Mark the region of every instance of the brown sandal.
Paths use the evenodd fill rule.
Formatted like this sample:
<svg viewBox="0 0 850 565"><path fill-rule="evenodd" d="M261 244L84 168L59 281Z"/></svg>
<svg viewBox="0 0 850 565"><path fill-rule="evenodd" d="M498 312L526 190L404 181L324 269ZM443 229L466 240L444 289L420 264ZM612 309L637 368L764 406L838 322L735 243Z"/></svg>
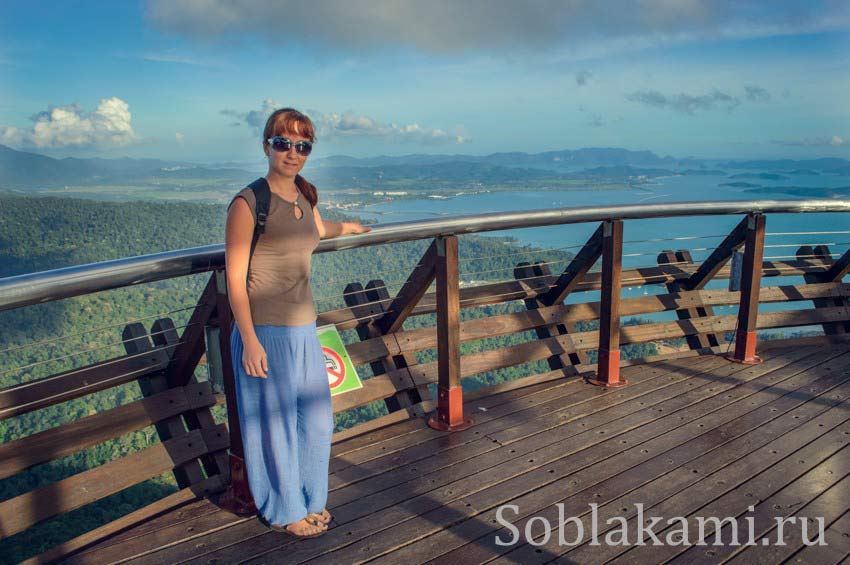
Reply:
<svg viewBox="0 0 850 565"><path fill-rule="evenodd" d="M326 525L331 523L334 519L333 515L328 512L327 509L323 509L320 513L310 513L306 516L312 517L321 524L325 524ZM327 517L326 522L324 519L326 514Z"/></svg>
<svg viewBox="0 0 850 565"><path fill-rule="evenodd" d="M327 530L327 526L314 519L310 519L309 515L303 519L309 524L315 526L324 526L321 531L314 534L302 535L297 534L286 527L268 522L263 516L258 516L259 520L268 528L274 531L282 533L294 538L299 539L315 538L324 534Z"/></svg>

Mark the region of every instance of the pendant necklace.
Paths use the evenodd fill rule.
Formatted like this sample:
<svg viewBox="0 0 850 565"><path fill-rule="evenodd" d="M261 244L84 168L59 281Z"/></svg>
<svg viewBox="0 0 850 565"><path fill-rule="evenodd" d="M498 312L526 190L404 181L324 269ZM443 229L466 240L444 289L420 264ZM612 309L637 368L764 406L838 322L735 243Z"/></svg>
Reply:
<svg viewBox="0 0 850 565"><path fill-rule="evenodd" d="M295 199L292 204L293 204L293 208L292 212L296 219L300 219L303 215L303 210L301 210L299 205L300 191L296 188L297 195ZM301 215L299 217L299 211Z"/></svg>

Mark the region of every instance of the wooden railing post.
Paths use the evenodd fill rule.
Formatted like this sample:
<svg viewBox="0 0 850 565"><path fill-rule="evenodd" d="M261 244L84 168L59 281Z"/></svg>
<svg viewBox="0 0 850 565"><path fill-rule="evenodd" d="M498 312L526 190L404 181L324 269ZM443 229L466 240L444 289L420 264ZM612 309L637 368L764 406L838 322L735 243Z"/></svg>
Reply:
<svg viewBox="0 0 850 565"><path fill-rule="evenodd" d="M701 290L720 271L731 258L734 252L744 245L748 228L748 219L744 218L724 239L702 263L691 277L681 283L680 287L684 290Z"/></svg>
<svg viewBox="0 0 850 565"><path fill-rule="evenodd" d="M841 281L842 278L850 272L850 248L843 255L832 264L828 271L819 277L822 282L836 282Z"/></svg>
<svg viewBox="0 0 850 565"><path fill-rule="evenodd" d="M657 263L661 265L675 263L680 265L684 264L691 265L695 264L689 250L679 250L674 253L671 249L661 252L657 257ZM695 334L686 336L686 342L691 350L697 350L711 347L719 345L719 338L714 334ZM675 310L679 320L683 320L714 316L714 310L709 306L702 306ZM679 281L674 281L666 284L668 292L673 293L677 293L683 290L682 285Z"/></svg>
<svg viewBox="0 0 850 565"><path fill-rule="evenodd" d="M133 322L125 326L122 332L122 339L126 353L132 355L147 351L155 351L147 331L141 323ZM185 488L204 479L204 475L198 460L194 459L180 465L175 466L173 473L179 488ZM165 442L183 435L187 432L180 415L170 417L154 424L161 442ZM146 376L137 380L143 396L148 397L166 390L170 388L164 376L160 374L152 376ZM168 353L161 349L155 354L167 357Z"/></svg>
<svg viewBox="0 0 850 565"><path fill-rule="evenodd" d="M547 306L563 303L567 296L575 289L602 254L603 234L601 225L594 232L583 247L575 256L556 281L552 288L544 295L539 298L540 303Z"/></svg>
<svg viewBox="0 0 850 565"><path fill-rule="evenodd" d="M245 464L241 430L238 414L235 377L233 369L230 342L234 322L227 294L226 274L224 270L214 272L211 282L215 289L215 309L219 340L218 344L224 383L230 441L229 457L230 477L230 486L219 498L218 502L220 506L237 515L253 515L257 510L250 492Z"/></svg>
<svg viewBox="0 0 850 565"><path fill-rule="evenodd" d="M356 328L360 340L367 340L384 335L379 325L375 322L377 315L388 312L385 302L390 302L390 296L384 280L374 279L368 282L365 289L360 282L349 283L344 290L344 298L346 305L350 307L354 316L360 320ZM399 391L395 395L384 399L388 413L404 409L412 416L425 416L419 403L430 398L427 385L415 386L411 379L410 387ZM370 363L374 377L417 364L414 353L404 353L399 355L392 355ZM431 284L429 278L426 287Z"/></svg>
<svg viewBox="0 0 850 565"><path fill-rule="evenodd" d="M474 421L463 413L463 392L461 380L459 273L458 256L458 241L455 236L435 238L436 254L436 294L438 358L438 397L437 410L428 420L428 426L443 431L456 431L468 428Z"/></svg>
<svg viewBox="0 0 850 565"><path fill-rule="evenodd" d="M628 384L626 380L620 378L620 313L623 234L623 220L605 220L602 225L602 266L598 363L597 378L587 379L591 384L608 387L618 387Z"/></svg>
<svg viewBox="0 0 850 565"><path fill-rule="evenodd" d="M155 321L151 328L151 337L155 346L175 349L179 346L180 338L172 320L168 318L160 318ZM225 482L229 477L229 471L226 450L221 450L207 453L200 458L207 478L219 474ZM208 406L184 412L182 416L188 430L196 430L213 429L217 425ZM187 386L192 386L198 382L193 373Z"/></svg>
<svg viewBox="0 0 850 565"><path fill-rule="evenodd" d="M746 227L745 246L741 285L741 296L738 317L734 354L728 358L733 361L748 364L758 364L762 360L755 354L757 339L757 323L764 245L765 223L765 215L758 213L749 213L746 219Z"/></svg>
<svg viewBox="0 0 850 565"><path fill-rule="evenodd" d="M828 283L839 282L844 275L850 263L850 249L839 260L834 262L824 273L811 272L803 275L804 280L807 284ZM832 261L832 255L826 245L820 245L813 248L807 244L799 248L796 254L798 258L808 260L817 259L824 262ZM842 322L828 322L821 324L825 335L838 335L850 333L850 319ZM816 308L843 307L850 307L850 300L843 297L813 299L813 303Z"/></svg>
<svg viewBox="0 0 850 565"><path fill-rule="evenodd" d="M555 354L546 359L551 370L562 370L567 377L578 374L577 365L588 365L586 352L582 352ZM549 265L539 261L533 264L526 262L519 262L513 270L514 278L520 281L526 281L530 279L551 276ZM567 322L545 326L534 328L538 339L547 339L552 337L576 332L575 324ZM539 297L524 299L525 307L531 311L547 306Z"/></svg>

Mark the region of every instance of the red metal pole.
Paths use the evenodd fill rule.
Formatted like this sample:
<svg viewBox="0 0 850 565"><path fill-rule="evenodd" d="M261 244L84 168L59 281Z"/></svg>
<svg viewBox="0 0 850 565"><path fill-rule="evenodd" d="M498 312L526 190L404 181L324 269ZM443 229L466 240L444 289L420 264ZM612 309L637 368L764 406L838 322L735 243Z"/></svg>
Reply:
<svg viewBox="0 0 850 565"><path fill-rule="evenodd" d="M597 377L588 379L591 384L607 387L619 387L629 383L620 377L620 348L619 350L621 281L623 237L623 220L606 220L603 225L602 272L600 306L600 322Z"/></svg>
<svg viewBox="0 0 850 565"><path fill-rule="evenodd" d="M764 215L759 213L750 213L747 218L747 227L741 286L741 293L734 354L727 358L732 361L748 364L759 364L761 360L755 353L757 342L757 322L764 247L764 238L766 219Z"/></svg>
<svg viewBox="0 0 850 565"><path fill-rule="evenodd" d="M472 419L464 414L460 366L460 317L458 251L458 241L455 236L436 238L437 254L436 272L438 360L438 399L437 410L428 420L428 426L443 431L457 431L468 428L474 423Z"/></svg>

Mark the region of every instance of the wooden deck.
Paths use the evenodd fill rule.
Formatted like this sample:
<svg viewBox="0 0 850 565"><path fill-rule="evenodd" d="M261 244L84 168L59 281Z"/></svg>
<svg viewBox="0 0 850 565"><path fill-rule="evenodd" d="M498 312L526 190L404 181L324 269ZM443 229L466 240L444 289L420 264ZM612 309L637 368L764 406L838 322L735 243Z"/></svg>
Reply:
<svg viewBox="0 0 850 565"><path fill-rule="evenodd" d="M298 540L267 530L254 518L239 518L202 499L123 532L71 558L70 562L233 563L249 561L272 563L349 563L369 561L410 565L431 560L456 564L496 562L527 563L577 563L720 562L729 558L746 562L839 563L850 553L850 349L847 344L766 350L761 365L741 365L713 355L661 361L623 368L630 386L613 389L594 388L579 378L548 378L465 402L477 425L453 434L437 432L415 418L333 443L328 507L336 518L330 531L317 539ZM635 546L636 504L642 504L645 515L664 518L653 530L665 542L668 518L687 517L691 544L696 542L696 516L738 517L742 544L748 540L746 517L753 519L756 546L731 547L727 524L722 546ZM512 535L495 520L499 505L515 504L519 511L503 514L523 532L528 519L538 516L558 524L558 503L563 503L565 517L582 517L586 542L590 541L590 503L598 504L599 545L560 546L556 530L545 545L533 546L522 540L514 546L497 546L496 535L507 541ZM784 545L775 545L775 518L790 515L825 518L827 546L803 546L800 525L785 524ZM628 519L628 546L605 544L605 532L623 525L605 522L614 515ZM542 518L532 521L532 533L539 538L544 533ZM575 526L565 528L568 541L576 536ZM816 524L809 522L809 537L817 535ZM771 545L760 544L770 534Z"/></svg>

